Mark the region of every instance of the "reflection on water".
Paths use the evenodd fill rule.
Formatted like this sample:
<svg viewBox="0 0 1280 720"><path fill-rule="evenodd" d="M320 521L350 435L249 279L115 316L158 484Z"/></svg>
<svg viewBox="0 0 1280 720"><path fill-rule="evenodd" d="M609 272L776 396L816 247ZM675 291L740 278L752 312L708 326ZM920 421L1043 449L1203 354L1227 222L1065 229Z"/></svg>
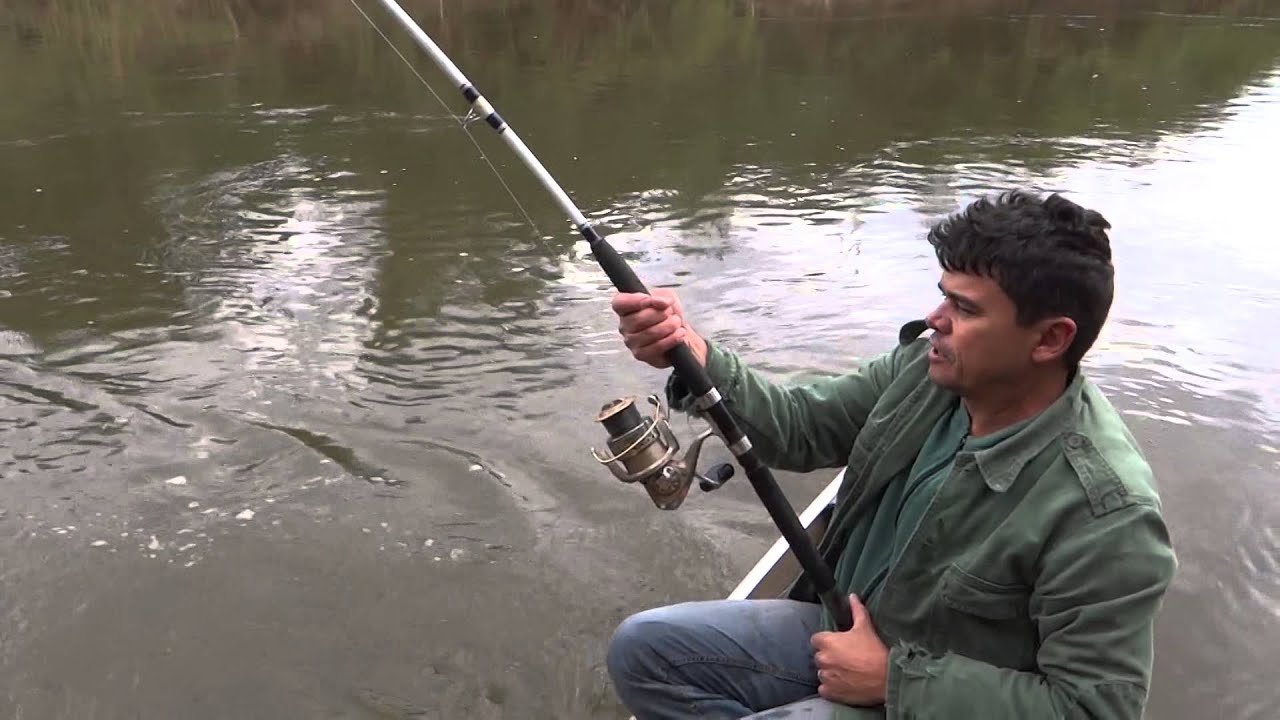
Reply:
<svg viewBox="0 0 1280 720"><path fill-rule="evenodd" d="M1132 239L1117 247L1117 263L1130 279L1122 285L1113 324L1093 362L1103 366L1122 366L1178 387L1194 397L1241 399L1250 410L1245 416L1219 417L1186 414L1157 393L1138 392L1140 407L1164 419L1275 433L1280 424L1280 390L1272 380L1280 368L1275 340L1260 332L1273 308L1280 306L1280 268L1268 247L1269 221L1256 211L1270 204L1261 171L1280 160L1280 148L1270 131L1280 123L1280 72L1244 88L1230 104L1224 117L1190 133L1166 136L1141 166L1123 174L1087 167L1069 176L1071 182L1087 192L1127 198L1109 217ZM1195 237L1200 241L1170 252L1177 237Z"/></svg>
<svg viewBox="0 0 1280 720"><path fill-rule="evenodd" d="M190 717L198 696L239 697L241 715L623 717L602 677L600 650L624 613L664 601L722 595L775 533L747 484L732 484L669 515L603 473L586 451L603 440L590 418L606 398L658 389L664 375L630 362L617 341L606 280L555 207L497 139L477 131L479 144L532 215L530 225L455 124L344 1L234 2L165 6L10 3L0 10L0 87L25 101L0 107L0 340L0 528L6 586L24 588L0 614L0 709L37 717L124 717L143 711ZM922 236L929 223L979 194L1016 185L1068 192L1112 221L1119 296L1088 369L1130 419L1158 474L1182 566L1162 620L1151 717L1263 717L1280 699L1262 670L1277 661L1277 472L1280 468L1280 351L1265 322L1280 302L1265 173L1280 160L1280 23L1266 3L1064 2L1030 13L1019 3L796 3L674 0L662 3L408 3L650 285L678 286L698 328L782 379L838 369L891 343L900 324L933 306L937 268ZM827 476L783 477L796 502L806 502Z"/></svg>
<svg viewBox="0 0 1280 720"><path fill-rule="evenodd" d="M375 192L341 184L350 174L311 167L297 158L284 157L215 174L189 185L173 177L155 204L174 248L161 260L168 274L184 276L188 305L206 310L203 324L217 326L223 347L249 362L242 370L292 374L301 387L355 380L351 373L369 336L377 309L376 274L384 252L376 220L384 210Z"/></svg>

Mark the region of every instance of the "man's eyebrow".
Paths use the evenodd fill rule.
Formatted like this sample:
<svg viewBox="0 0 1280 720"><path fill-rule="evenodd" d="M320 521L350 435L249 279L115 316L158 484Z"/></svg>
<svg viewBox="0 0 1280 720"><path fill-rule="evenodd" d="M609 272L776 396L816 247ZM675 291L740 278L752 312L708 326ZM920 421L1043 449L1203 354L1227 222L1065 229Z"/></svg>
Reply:
<svg viewBox="0 0 1280 720"><path fill-rule="evenodd" d="M980 309L981 305L973 299L965 295L951 291L946 290L940 280L937 286L939 290L944 296L953 301L970 307L974 309Z"/></svg>

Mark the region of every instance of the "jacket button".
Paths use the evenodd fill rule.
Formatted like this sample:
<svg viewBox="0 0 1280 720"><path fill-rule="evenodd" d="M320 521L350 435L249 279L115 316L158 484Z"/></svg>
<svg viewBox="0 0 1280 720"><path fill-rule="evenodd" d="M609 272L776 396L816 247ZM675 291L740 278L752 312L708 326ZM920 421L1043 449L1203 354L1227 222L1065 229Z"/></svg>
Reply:
<svg viewBox="0 0 1280 720"><path fill-rule="evenodd" d="M1082 436L1075 434L1067 435L1066 444L1069 448L1078 449L1084 446L1084 439Z"/></svg>

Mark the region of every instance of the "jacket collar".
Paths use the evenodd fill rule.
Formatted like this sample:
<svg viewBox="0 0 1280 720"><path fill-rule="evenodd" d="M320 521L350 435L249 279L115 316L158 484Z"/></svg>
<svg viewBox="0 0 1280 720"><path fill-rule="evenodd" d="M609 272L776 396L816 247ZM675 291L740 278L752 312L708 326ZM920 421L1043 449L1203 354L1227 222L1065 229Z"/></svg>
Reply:
<svg viewBox="0 0 1280 720"><path fill-rule="evenodd" d="M1078 410L1086 380L1081 370L1075 374L1062 394L1050 405L1015 433L988 449L960 454L973 456L986 484L994 492L1005 492L1013 485L1024 467L1052 442L1071 430ZM914 320L903 325L899 333L899 342L904 345L912 343L928 326L923 320Z"/></svg>
<svg viewBox="0 0 1280 720"><path fill-rule="evenodd" d="M1003 492L1009 489L1017 479L1025 466L1054 442L1070 431L1080 403L1085 381L1083 373L1078 372L1061 395L1049 406L1031 419L1029 423L1014 434L990 448L973 453L979 469L989 487L995 492Z"/></svg>

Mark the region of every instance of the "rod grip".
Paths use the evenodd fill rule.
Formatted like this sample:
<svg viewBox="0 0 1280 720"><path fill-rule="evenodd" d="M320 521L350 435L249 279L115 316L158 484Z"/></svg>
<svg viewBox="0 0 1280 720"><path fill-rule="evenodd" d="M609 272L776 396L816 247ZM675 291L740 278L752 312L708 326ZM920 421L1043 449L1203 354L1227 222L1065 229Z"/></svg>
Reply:
<svg viewBox="0 0 1280 720"><path fill-rule="evenodd" d="M627 293L648 293L648 290L629 265L612 246L603 239L593 227L588 226L580 231L587 240L598 263L618 290Z"/></svg>
<svg viewBox="0 0 1280 720"><path fill-rule="evenodd" d="M832 616L838 631L843 632L852 629L854 623L851 607L848 596L837 592L833 586L826 592L819 595L823 604Z"/></svg>

